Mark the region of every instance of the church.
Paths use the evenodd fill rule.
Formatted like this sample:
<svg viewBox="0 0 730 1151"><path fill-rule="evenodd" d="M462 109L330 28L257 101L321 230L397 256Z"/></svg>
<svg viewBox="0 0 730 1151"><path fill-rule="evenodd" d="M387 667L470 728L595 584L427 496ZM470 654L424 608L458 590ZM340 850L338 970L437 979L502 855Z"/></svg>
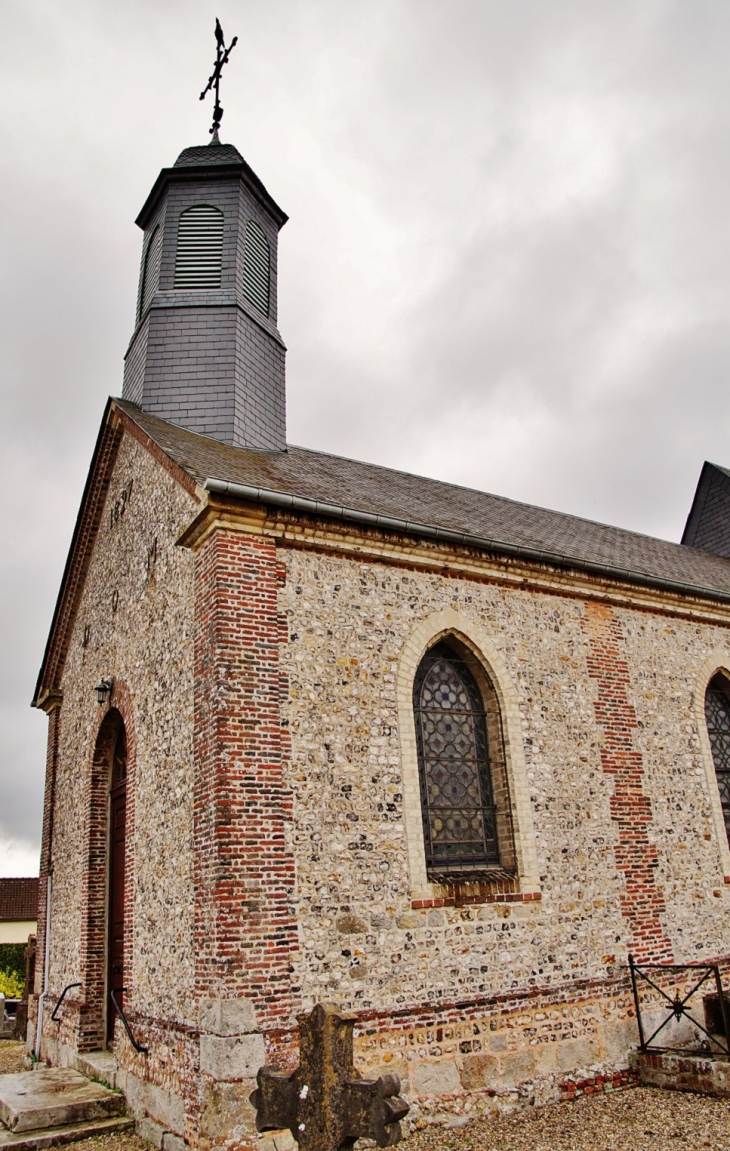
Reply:
<svg viewBox="0 0 730 1151"><path fill-rule="evenodd" d="M417 1122L560 1100L580 1089L622 1086L638 1036L626 960L730 962L730 471L705 463L681 545L286 443L284 343L277 327L277 245L286 216L237 149L214 142L189 148L160 173L135 222L144 234L135 322L125 361L122 397L107 401L32 702L49 717L35 991L29 1006L28 1046L50 1064L88 1069L120 1088L148 1136L167 1149L257 1146L251 1092L261 1065L295 1066L298 1015L325 1001L356 1014L355 1058L363 1074L397 1073Z"/></svg>

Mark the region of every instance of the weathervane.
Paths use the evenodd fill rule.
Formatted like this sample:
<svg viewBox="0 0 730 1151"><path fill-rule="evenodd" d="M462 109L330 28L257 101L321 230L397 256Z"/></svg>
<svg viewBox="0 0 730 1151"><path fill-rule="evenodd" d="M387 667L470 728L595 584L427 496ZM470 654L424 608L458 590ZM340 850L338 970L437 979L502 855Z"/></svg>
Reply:
<svg viewBox="0 0 730 1151"><path fill-rule="evenodd" d="M234 36L229 46L225 48L224 36L219 19L216 18L215 34L217 46L216 60L213 72L209 79L206 87L199 97L201 101L211 89L215 89L215 102L213 114L213 124L209 131L213 138L212 143L218 143L218 131L224 110L219 101L219 90L222 68L228 61L230 53L237 43L237 36Z"/></svg>

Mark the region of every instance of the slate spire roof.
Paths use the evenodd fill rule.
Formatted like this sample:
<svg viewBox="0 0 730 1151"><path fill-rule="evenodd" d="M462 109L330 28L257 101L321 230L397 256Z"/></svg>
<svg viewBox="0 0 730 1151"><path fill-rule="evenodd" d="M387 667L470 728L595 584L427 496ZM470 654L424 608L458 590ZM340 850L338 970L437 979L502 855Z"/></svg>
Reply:
<svg viewBox="0 0 730 1151"><path fill-rule="evenodd" d="M188 147L181 152L174 164L174 168L187 167L197 167L203 165L217 165L230 163L239 164L244 163L244 158L233 145L213 141L206 145Z"/></svg>

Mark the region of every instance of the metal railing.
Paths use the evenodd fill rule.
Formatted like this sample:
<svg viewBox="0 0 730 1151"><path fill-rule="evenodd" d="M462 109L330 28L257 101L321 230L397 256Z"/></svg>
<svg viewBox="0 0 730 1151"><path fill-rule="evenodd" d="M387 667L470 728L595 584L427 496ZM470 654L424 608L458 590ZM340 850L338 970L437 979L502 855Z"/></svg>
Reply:
<svg viewBox="0 0 730 1151"><path fill-rule="evenodd" d="M704 1055L717 1054L730 1057L730 1037L728 1031L730 1012L727 1005L719 967L712 964L652 964L636 963L633 956L629 954L628 959L640 1041L639 1048L642 1053L668 1053ZM722 1029L722 1040L690 1013L689 1001L710 979L714 980L715 991L718 1001L719 1019ZM678 1022L685 1017L691 1024L706 1036L699 1047L693 1048L686 1046L678 1047L655 1044L657 1037L672 1020ZM639 991L639 980L649 985L669 1006L670 1010L662 1021L647 1038L645 1034ZM697 973L699 976L687 992L685 983L683 996L675 986L673 998L646 971L669 973L678 973L674 980L680 981L680 973Z"/></svg>
<svg viewBox="0 0 730 1151"><path fill-rule="evenodd" d="M148 1054L148 1048L138 1043L135 1039L132 1032L123 1010L115 997L119 994L123 994L127 988L118 988L110 991L111 999L117 1013L124 1027L130 1042L134 1049L139 1053Z"/></svg>
<svg viewBox="0 0 730 1151"><path fill-rule="evenodd" d="M74 988L83 986L81 982L74 982L67 985L63 990L54 1008L51 1018L52 1021L58 1021L57 1014L63 1002L68 991Z"/></svg>

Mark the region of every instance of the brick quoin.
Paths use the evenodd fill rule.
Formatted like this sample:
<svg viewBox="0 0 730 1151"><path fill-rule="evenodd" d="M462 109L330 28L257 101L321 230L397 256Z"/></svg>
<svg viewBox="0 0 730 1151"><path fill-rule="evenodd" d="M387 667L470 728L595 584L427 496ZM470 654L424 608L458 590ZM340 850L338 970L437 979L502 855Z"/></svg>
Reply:
<svg viewBox="0 0 730 1151"><path fill-rule="evenodd" d="M622 653L624 640L620 625L610 606L586 602L581 627L589 642L587 662L588 675L597 683L597 696L594 703L596 719L604 734L601 761L603 772L614 779L614 792L610 802L611 819L618 825L619 840L614 849L617 868L624 875L625 893L620 897L621 913L631 926L632 938L631 949L637 960L648 962L673 962L672 946L663 929L660 916L666 911L664 896L655 878L658 859L656 848L648 839L648 830L652 817L650 798L643 792L644 768L641 754L633 745L633 731L637 726L636 716L627 694L630 683L627 663Z"/></svg>
<svg viewBox="0 0 730 1151"><path fill-rule="evenodd" d="M253 1001L259 1025L266 1032L289 1026L300 1003L290 975L291 953L298 947L294 906L295 864L286 838L293 811L292 795L284 780L283 764L290 755L289 733L282 727L280 699L283 684L279 663L280 622L277 599L281 565L277 569L276 544L257 536L217 529L196 553L195 713L194 724L195 783L195 930L196 986L198 994L218 998L246 997Z"/></svg>

